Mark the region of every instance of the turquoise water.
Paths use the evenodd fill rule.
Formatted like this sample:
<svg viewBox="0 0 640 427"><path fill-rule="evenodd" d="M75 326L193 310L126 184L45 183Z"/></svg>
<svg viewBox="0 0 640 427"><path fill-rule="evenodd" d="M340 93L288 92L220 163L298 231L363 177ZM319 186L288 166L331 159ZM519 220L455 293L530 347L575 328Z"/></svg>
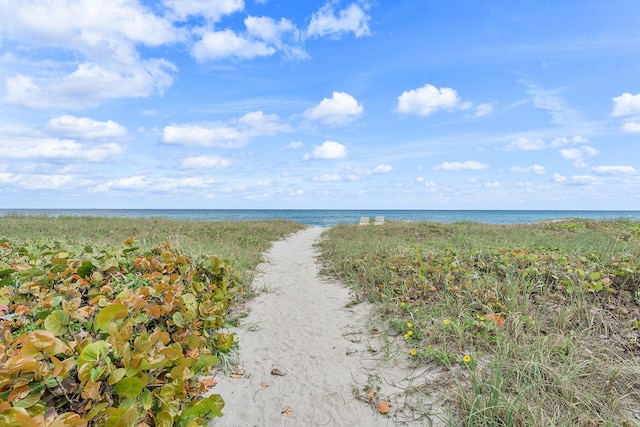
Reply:
<svg viewBox="0 0 640 427"><path fill-rule="evenodd" d="M341 223L358 223L361 217L384 216L388 220L446 222L455 222L466 221L499 224L514 224L566 218L583 218L599 220L607 220L628 219L640 222L640 211L567 211L545 210L207 210L141 209L0 209L0 216L11 214L59 216L90 216L113 217L150 218L158 217L178 220L233 221L275 219L285 219L313 226L331 226Z"/></svg>

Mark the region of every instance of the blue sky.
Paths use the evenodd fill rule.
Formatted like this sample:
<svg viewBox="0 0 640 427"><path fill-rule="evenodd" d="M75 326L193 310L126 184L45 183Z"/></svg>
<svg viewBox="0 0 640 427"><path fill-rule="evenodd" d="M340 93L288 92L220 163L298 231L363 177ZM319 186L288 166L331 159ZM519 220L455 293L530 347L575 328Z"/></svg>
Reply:
<svg viewBox="0 0 640 427"><path fill-rule="evenodd" d="M635 0L526 1L522 0L460 1L139 0L0 0L0 208L221 208L452 209L640 209L640 2Z"/></svg>

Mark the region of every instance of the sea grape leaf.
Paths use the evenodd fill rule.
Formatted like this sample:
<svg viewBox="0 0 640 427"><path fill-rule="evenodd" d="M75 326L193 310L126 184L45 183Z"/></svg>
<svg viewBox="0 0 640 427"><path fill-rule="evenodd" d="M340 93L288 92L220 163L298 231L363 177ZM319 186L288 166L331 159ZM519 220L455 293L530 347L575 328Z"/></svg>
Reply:
<svg viewBox="0 0 640 427"><path fill-rule="evenodd" d="M175 312L172 317L173 320L176 326L177 326L180 328L184 328L185 324L185 320L183 315L179 312Z"/></svg>
<svg viewBox="0 0 640 427"><path fill-rule="evenodd" d="M91 408L87 414L86 417L87 420L90 421L100 412L108 406L108 402L104 402L96 405Z"/></svg>
<svg viewBox="0 0 640 427"><path fill-rule="evenodd" d="M91 261L87 260L85 260L77 270L78 275L84 279L86 279L92 272L95 267L94 266Z"/></svg>
<svg viewBox="0 0 640 427"><path fill-rule="evenodd" d="M149 390L148 389L144 389L140 394L140 396L139 401L145 411L148 411L153 405L153 396Z"/></svg>
<svg viewBox="0 0 640 427"><path fill-rule="evenodd" d="M44 321L45 329L51 332L56 336L60 336L65 334L68 330L69 316L61 310L55 310L49 314Z"/></svg>
<svg viewBox="0 0 640 427"><path fill-rule="evenodd" d="M91 363L96 364L100 360L102 356L106 354L108 350L108 343L104 341L98 341L93 343L88 344L82 351L78 359L78 366L81 366L87 363Z"/></svg>
<svg viewBox="0 0 640 427"><path fill-rule="evenodd" d="M13 405L15 407L19 407L27 409L32 407L40 400L41 396L39 393L32 393L18 401L14 402Z"/></svg>
<svg viewBox="0 0 640 427"><path fill-rule="evenodd" d="M97 329L107 331L107 325L111 322L126 317L128 313L127 307L123 304L110 304L103 308L97 315L95 320L95 324Z"/></svg>
<svg viewBox="0 0 640 427"><path fill-rule="evenodd" d="M215 335L215 341L217 348L221 350L221 351L225 351L229 350L232 346L234 342L234 338L232 334L224 333L219 333Z"/></svg>
<svg viewBox="0 0 640 427"><path fill-rule="evenodd" d="M173 425L173 416L167 411L162 411L155 416L155 426L158 427L172 427Z"/></svg>
<svg viewBox="0 0 640 427"><path fill-rule="evenodd" d="M194 372L198 373L197 372L204 367L210 367L215 366L221 363L221 360L216 356L212 355L208 355L206 356L201 356L196 362L193 367Z"/></svg>
<svg viewBox="0 0 640 427"><path fill-rule="evenodd" d="M107 382L110 385L116 384L118 382L124 377L126 373L126 369L124 368L118 368L111 372Z"/></svg>
<svg viewBox="0 0 640 427"><path fill-rule="evenodd" d="M210 396L202 399L184 408L181 419L186 420L192 417L214 418L223 416L221 411L224 406L224 401L219 394L214 394Z"/></svg>
<svg viewBox="0 0 640 427"><path fill-rule="evenodd" d="M118 417L117 422L112 425L115 427L133 427L136 425L138 417L138 412L134 406L127 408L122 415ZM124 408L120 408L118 412L123 412Z"/></svg>
<svg viewBox="0 0 640 427"><path fill-rule="evenodd" d="M115 390L117 394L123 397L132 399L139 395L142 391L143 387L142 381L136 377L129 377L121 379L116 385Z"/></svg>

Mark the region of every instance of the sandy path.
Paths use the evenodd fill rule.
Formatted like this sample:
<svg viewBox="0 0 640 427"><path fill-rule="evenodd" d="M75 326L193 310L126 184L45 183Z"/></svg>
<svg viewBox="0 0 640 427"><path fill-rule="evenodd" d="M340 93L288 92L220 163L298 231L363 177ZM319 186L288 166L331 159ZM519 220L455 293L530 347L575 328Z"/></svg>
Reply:
<svg viewBox="0 0 640 427"><path fill-rule="evenodd" d="M217 375L218 385L211 391L221 394L225 400L224 417L212 422L212 426L238 427L243 426L361 426L432 425L428 420L401 421L398 413L385 416L378 414L371 405L355 398L355 392L364 395L364 388L368 383L381 387L379 398L390 396L395 408L404 388L417 378L424 381L427 373L410 372L396 362L382 363L380 353L367 332L369 309L364 303L351 308L345 308L352 299L348 288L319 277L313 244L323 232L322 228L309 228L276 243L267 254L267 262L261 266L253 285L261 294L250 303L249 315L234 332L239 340L242 365L246 372L239 378ZM280 370L283 376L271 374L274 368ZM282 413L286 407L292 410L288 413Z"/></svg>

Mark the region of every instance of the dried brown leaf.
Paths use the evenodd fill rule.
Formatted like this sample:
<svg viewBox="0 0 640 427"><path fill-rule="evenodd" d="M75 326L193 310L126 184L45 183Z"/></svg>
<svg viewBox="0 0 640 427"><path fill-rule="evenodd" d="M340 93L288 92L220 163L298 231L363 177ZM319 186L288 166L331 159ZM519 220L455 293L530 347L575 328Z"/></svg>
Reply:
<svg viewBox="0 0 640 427"><path fill-rule="evenodd" d="M391 410L391 402L387 401L383 401L377 404L377 411L382 414L386 414L390 412Z"/></svg>
<svg viewBox="0 0 640 427"><path fill-rule="evenodd" d="M217 381L215 379L211 378L205 378L200 381L202 385L208 388L213 387L216 385L217 385Z"/></svg>

